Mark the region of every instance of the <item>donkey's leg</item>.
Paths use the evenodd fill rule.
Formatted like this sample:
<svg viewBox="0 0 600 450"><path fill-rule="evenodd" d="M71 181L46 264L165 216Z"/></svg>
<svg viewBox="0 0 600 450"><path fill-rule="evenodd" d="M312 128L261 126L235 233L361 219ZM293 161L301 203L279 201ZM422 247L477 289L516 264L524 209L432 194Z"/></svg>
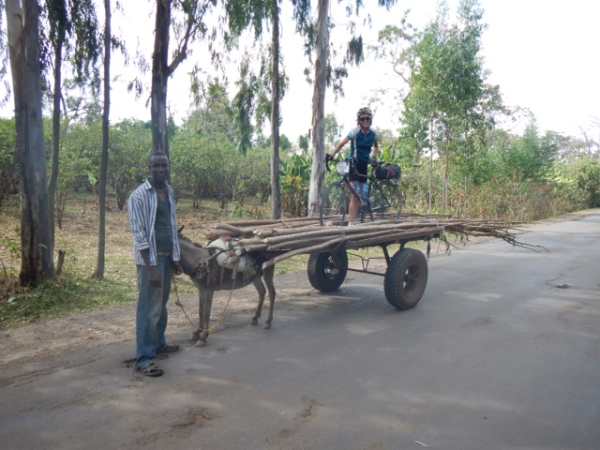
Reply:
<svg viewBox="0 0 600 450"><path fill-rule="evenodd" d="M264 286L260 277L256 276L253 280L253 283L258 293L259 297L257 308L254 316L252 320L252 325L258 325L258 319L260 318L264 301L266 290Z"/></svg>
<svg viewBox="0 0 600 450"><path fill-rule="evenodd" d="M274 306L275 298L276 294L274 284L274 271L275 267L271 266L263 272L263 278L267 287L269 296L269 312L267 320L265 324L265 328L267 329L271 328L271 324L273 319Z"/></svg>
<svg viewBox="0 0 600 450"><path fill-rule="evenodd" d="M210 325L210 320L211 316L212 304L214 292L212 289L204 289L205 295L205 300L203 310L203 320L202 327L203 329L201 335L201 339L205 344L209 335Z"/></svg>
<svg viewBox="0 0 600 450"><path fill-rule="evenodd" d="M194 332L192 336L192 341L195 342L199 341L203 330L203 310L205 301L204 298L204 289L198 283L194 283L198 290L198 328Z"/></svg>
<svg viewBox="0 0 600 450"><path fill-rule="evenodd" d="M199 289L199 325L198 329L194 334L194 339L201 345L205 345L207 340L209 328L209 324L206 318L207 314L210 320L210 304L212 300L213 290L203 287Z"/></svg>

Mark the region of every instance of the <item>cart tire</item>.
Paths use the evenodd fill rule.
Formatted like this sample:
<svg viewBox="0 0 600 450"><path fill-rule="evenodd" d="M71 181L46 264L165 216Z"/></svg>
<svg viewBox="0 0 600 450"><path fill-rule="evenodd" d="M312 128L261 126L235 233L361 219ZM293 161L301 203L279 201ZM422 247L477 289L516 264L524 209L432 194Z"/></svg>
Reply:
<svg viewBox="0 0 600 450"><path fill-rule="evenodd" d="M428 268L427 261L423 253L417 250L408 248L404 248L399 250L392 258L385 275L384 284L385 295L389 303L399 310L406 310L415 307L422 297L426 287L428 275Z"/></svg>
<svg viewBox="0 0 600 450"><path fill-rule="evenodd" d="M340 250L336 252L324 252L311 254L308 263L307 271L310 284L316 289L322 292L332 292L338 290L344 281L347 273L348 263L348 258L345 250Z"/></svg>

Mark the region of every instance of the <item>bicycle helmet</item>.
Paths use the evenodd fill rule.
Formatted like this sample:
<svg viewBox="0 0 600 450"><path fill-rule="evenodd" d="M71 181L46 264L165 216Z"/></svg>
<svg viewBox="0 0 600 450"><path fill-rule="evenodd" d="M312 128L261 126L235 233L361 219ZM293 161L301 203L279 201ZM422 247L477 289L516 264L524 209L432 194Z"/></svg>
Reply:
<svg viewBox="0 0 600 450"><path fill-rule="evenodd" d="M373 114L370 108L366 107L363 107L359 109L357 113L357 120L360 120L361 117L368 117L372 120Z"/></svg>

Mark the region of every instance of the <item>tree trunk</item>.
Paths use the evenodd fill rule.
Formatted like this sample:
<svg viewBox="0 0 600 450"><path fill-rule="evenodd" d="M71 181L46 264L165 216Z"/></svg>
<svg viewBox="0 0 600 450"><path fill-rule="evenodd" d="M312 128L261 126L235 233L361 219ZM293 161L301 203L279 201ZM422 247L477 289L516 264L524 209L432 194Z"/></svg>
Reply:
<svg viewBox="0 0 600 450"><path fill-rule="evenodd" d="M151 115L153 146L153 154L164 153L169 157L169 152L167 134L167 89L169 73L168 57L169 45L169 32L171 17L172 0L156 0L156 12L154 49L152 63L151 109Z"/></svg>
<svg viewBox="0 0 600 450"><path fill-rule="evenodd" d="M280 172L280 135L279 131L280 115L280 96L279 49L279 10L278 1L274 0L273 4L272 23L272 107L271 123L272 133L272 142L273 148L271 162L271 186L272 208L272 218L278 219L282 216L281 199Z"/></svg>
<svg viewBox="0 0 600 450"><path fill-rule="evenodd" d="M433 120L430 120L429 131L429 145L430 149L429 162L429 167L428 188L428 213L431 214L432 210L432 188L433 166Z"/></svg>
<svg viewBox="0 0 600 450"><path fill-rule="evenodd" d="M55 220L56 210L55 206L59 169L60 137L61 125L61 85L62 57L63 45L65 38L65 31L63 27L58 24L57 37L54 48L54 84L53 107L53 114L52 125L53 129L52 138L52 163L51 172L48 190L49 206L49 213L51 240L51 244L49 248L50 255L54 255L55 229Z"/></svg>
<svg viewBox="0 0 600 450"><path fill-rule="evenodd" d="M445 157L444 180L444 197L443 201L444 209L444 213L448 213L449 201L448 203L449 195L449 154L450 150L449 145L449 136L448 127L446 124L445 137Z"/></svg>
<svg viewBox="0 0 600 450"><path fill-rule="evenodd" d="M314 215L319 213L320 207L320 194L323 184L325 169L324 115L324 107L327 76L327 71L329 60L329 19L328 15L329 5L329 0L319 0L318 9L318 19L317 23L318 31L316 43L317 47L317 57L315 63L315 76L312 105L312 133L313 155L309 193L309 215Z"/></svg>
<svg viewBox="0 0 600 450"><path fill-rule="evenodd" d="M107 176L109 152L109 124L110 102L110 84L111 16L111 9L110 0L104 0L105 16L104 43L104 71L103 90L104 97L102 125L102 150L99 185L99 225L97 263L96 270L93 276L97 279L103 279L105 267L106 214L106 204Z"/></svg>
<svg viewBox="0 0 600 450"><path fill-rule="evenodd" d="M41 101L42 97L39 39L39 17L40 9L36 0L6 0L5 5L6 11L9 49L14 95L17 142L17 153L21 179L21 266L20 281L22 285L36 285L41 281L54 276L53 258L50 252L51 242L46 159L44 147Z"/></svg>

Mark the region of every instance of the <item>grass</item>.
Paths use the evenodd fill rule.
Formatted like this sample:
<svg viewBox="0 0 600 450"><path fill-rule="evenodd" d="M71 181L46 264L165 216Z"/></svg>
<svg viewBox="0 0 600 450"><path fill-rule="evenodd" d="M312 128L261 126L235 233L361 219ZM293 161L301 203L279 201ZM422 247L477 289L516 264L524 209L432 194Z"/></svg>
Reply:
<svg viewBox="0 0 600 450"><path fill-rule="evenodd" d="M66 254L63 272L60 278L31 289L19 288L18 277L20 260L19 247L19 211L16 197L12 199L12 203L4 204L0 214L0 328L15 326L45 318L56 317L73 312L94 309L110 305L132 302L136 300L136 271L132 255L132 242L128 222L127 212L112 208L107 214L107 232L105 278L102 282L91 278L96 266L97 250L97 202L93 195L80 195L69 199L63 220L63 228L56 230L56 250L64 250ZM203 201L199 209L194 209L190 200L182 199L178 204L178 223L184 226L185 236L203 243L204 223L224 218L250 216L254 217L267 215L265 208L255 205L243 209L238 205L231 205L230 209L221 210L216 202ZM277 265L276 273L280 274L305 268L306 258L299 257ZM193 294L195 289L189 280L182 278L178 285L181 294Z"/></svg>
<svg viewBox="0 0 600 450"><path fill-rule="evenodd" d="M56 317L76 311L82 311L117 304L130 302L135 300L135 293L129 284L107 280L99 282L89 278L81 278L68 273L54 281L44 283L34 289L24 291L20 294L10 297L7 301L0 303L0 328L18 325L35 321L39 319Z"/></svg>

